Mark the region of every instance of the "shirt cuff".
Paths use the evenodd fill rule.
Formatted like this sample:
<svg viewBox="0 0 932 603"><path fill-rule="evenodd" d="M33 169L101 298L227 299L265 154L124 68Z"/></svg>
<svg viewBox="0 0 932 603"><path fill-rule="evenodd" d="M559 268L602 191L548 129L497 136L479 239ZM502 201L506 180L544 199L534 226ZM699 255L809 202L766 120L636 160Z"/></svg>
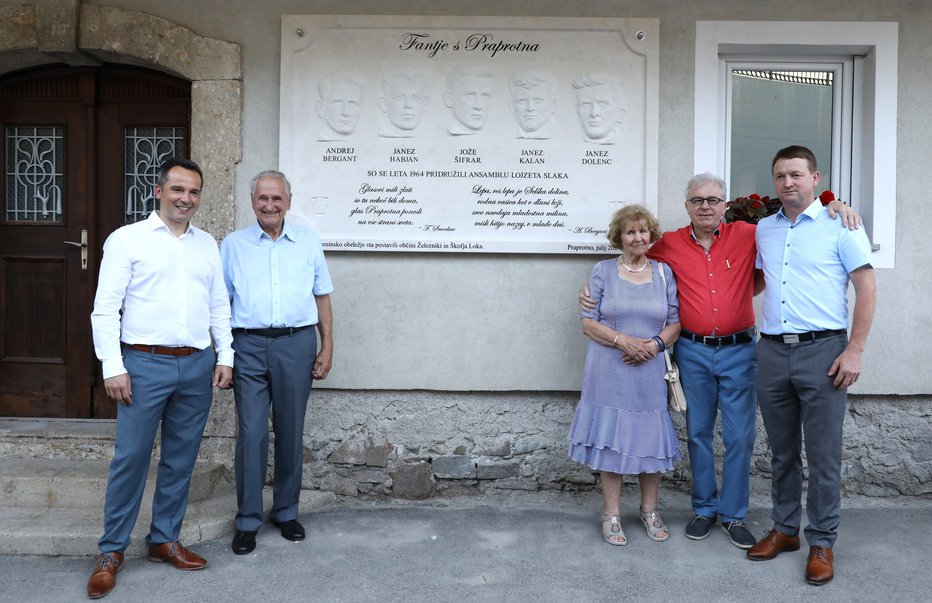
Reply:
<svg viewBox="0 0 932 603"><path fill-rule="evenodd" d="M102 361L102 370L103 378L105 379L127 373L123 363L122 357L119 357Z"/></svg>
<svg viewBox="0 0 932 603"><path fill-rule="evenodd" d="M217 352L217 359L216 364L221 365L227 366L233 368L233 360L234 352L231 348L226 350L221 350Z"/></svg>

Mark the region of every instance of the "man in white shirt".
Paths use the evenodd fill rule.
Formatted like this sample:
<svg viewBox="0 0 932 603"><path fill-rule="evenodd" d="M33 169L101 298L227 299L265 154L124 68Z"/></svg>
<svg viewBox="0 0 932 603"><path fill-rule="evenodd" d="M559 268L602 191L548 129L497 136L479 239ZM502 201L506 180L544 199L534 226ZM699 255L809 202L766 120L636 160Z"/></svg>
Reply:
<svg viewBox="0 0 932 603"><path fill-rule="evenodd" d="M271 409L275 452L272 507L268 516L284 538L295 542L305 539L305 529L298 520L298 505L302 481L304 420L313 379L325 379L332 365L332 311L329 293L333 290L320 239L311 230L284 219L291 205L291 186L284 174L273 170L258 173L250 183L252 205L257 222L226 237L220 245L224 277L232 305L233 346L237 356L233 385L238 421L234 466L238 505L232 549L239 556L254 551L256 531L264 522L262 492L267 472L269 439L268 420ZM322 341L318 352L315 325Z"/></svg>
<svg viewBox="0 0 932 603"><path fill-rule="evenodd" d="M99 542L99 555L86 589L90 598L102 598L114 588L140 507L155 435L161 424L161 451L147 544L149 561L166 562L181 570L201 570L208 562L184 548L178 540L186 508L190 480L212 399L212 387L229 388L232 377L232 354L229 307L216 240L189 223L199 205L203 173L194 161L170 159L160 167L155 192L160 208L146 220L117 229L105 242L93 312L91 316L96 355L101 360L106 394L118 402L116 441L109 474L104 511L104 533ZM211 345L212 339L216 348L216 361Z"/></svg>

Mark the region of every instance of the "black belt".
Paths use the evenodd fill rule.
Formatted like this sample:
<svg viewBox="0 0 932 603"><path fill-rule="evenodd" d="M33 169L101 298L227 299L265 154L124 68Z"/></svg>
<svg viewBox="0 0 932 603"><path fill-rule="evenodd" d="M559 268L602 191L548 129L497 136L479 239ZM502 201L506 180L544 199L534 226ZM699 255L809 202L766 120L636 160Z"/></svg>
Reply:
<svg viewBox="0 0 932 603"><path fill-rule="evenodd" d="M761 333L761 337L786 344L792 344L812 341L823 338L848 333L845 328L840 330L831 330L813 331L801 333L797 333L771 334Z"/></svg>
<svg viewBox="0 0 932 603"><path fill-rule="evenodd" d="M704 344L713 347L724 346L738 344L749 343L754 340L754 329L753 327L743 331L725 336L704 336L695 334L685 330L681 330L680 336L695 342Z"/></svg>
<svg viewBox="0 0 932 603"><path fill-rule="evenodd" d="M306 329L313 327L315 325L304 325L306 326L292 327L266 328L260 328L256 329L250 328L235 328L231 330L235 334L243 334L254 335L269 338L275 338L292 335Z"/></svg>

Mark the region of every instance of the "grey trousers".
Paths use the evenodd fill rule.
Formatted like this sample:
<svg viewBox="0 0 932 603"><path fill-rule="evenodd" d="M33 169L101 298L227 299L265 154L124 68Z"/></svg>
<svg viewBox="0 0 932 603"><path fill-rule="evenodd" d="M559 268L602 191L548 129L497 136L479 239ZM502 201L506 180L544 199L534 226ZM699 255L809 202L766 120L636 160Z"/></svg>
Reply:
<svg viewBox="0 0 932 603"><path fill-rule="evenodd" d="M273 480L273 504L269 516L272 521L282 522L297 519L303 464L303 435L305 415L312 384L311 372L317 351L316 330L311 327L288 336L270 338L242 333L234 334L234 393L238 420L234 462L238 509L235 521L238 530L256 531L263 524L263 507L262 492L267 470L269 441L268 418L271 409L275 454L275 464Z"/></svg>
<svg viewBox="0 0 932 603"><path fill-rule="evenodd" d="M757 344L758 366L757 397L772 452L772 517L774 528L788 535L797 535L800 526L803 471L801 453L804 440L809 476L806 508L809 523L804 531L808 545L832 547L836 539L841 507L841 472L842 428L847 406L847 389L835 389L827 374L834 361L847 345L846 335L839 334L810 342L787 344L761 338Z"/></svg>

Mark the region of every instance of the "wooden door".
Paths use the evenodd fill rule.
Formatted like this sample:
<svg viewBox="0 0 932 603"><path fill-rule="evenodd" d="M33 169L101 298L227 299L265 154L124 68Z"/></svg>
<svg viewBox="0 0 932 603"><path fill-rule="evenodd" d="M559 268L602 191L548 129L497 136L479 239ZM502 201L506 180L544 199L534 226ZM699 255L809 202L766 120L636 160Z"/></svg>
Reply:
<svg viewBox="0 0 932 603"><path fill-rule="evenodd" d="M0 79L0 182L0 416L41 417L115 417L115 406L103 395L99 365L94 357L89 320L103 240L121 224L145 218L152 208L151 191L158 164L167 156L188 154L190 94L189 83L144 70L118 67L38 69Z"/></svg>

